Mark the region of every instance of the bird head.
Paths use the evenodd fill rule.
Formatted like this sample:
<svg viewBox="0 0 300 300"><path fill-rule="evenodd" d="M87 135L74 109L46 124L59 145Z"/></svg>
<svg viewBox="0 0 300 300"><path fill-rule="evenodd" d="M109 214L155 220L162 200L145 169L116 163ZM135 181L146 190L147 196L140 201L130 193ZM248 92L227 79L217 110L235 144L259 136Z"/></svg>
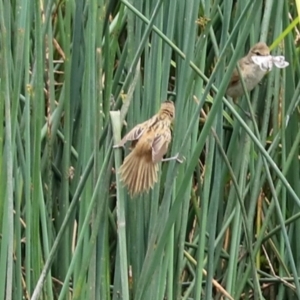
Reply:
<svg viewBox="0 0 300 300"><path fill-rule="evenodd" d="M159 114L160 117L164 119L164 118L168 118L172 122L175 117L175 107L173 102L169 100L166 101L162 103L158 114Z"/></svg>
<svg viewBox="0 0 300 300"><path fill-rule="evenodd" d="M263 42L258 42L260 43L255 44L250 50L248 54L248 55L253 56L266 56L270 55L270 51L267 45Z"/></svg>

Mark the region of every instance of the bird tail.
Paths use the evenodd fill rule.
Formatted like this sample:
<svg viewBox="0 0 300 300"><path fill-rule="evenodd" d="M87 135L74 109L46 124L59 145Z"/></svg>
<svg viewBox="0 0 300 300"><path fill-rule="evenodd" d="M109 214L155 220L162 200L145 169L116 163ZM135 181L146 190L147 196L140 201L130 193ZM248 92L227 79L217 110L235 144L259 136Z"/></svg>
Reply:
<svg viewBox="0 0 300 300"><path fill-rule="evenodd" d="M148 192L150 188L153 188L154 184L157 182L158 164L152 162L151 157L150 159L146 156L137 156L134 150L127 156L126 156L124 161L120 169L121 180L127 187L131 196L134 196L143 192Z"/></svg>

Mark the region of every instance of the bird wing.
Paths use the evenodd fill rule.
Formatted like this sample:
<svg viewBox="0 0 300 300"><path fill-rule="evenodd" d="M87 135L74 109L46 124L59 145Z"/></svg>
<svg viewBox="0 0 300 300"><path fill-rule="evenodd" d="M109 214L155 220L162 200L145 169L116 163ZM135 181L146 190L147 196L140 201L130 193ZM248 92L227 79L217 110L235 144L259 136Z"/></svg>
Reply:
<svg viewBox="0 0 300 300"><path fill-rule="evenodd" d="M126 134L118 144L117 146L119 147L123 147L128 141L134 141L139 140L145 131L146 130L154 124L157 120L156 116L153 116L152 118L142 123L137 125Z"/></svg>
<svg viewBox="0 0 300 300"><path fill-rule="evenodd" d="M240 77L237 69L235 68L233 71L230 82L229 81L229 85L235 85L240 79Z"/></svg>
<svg viewBox="0 0 300 300"><path fill-rule="evenodd" d="M171 132L169 128L166 128L157 133L153 141L152 146L152 160L155 164L156 163L162 160L163 157L166 153L168 149L168 146L171 140Z"/></svg>
<svg viewBox="0 0 300 300"><path fill-rule="evenodd" d="M237 68L236 67L233 71L230 82L229 81L229 85L234 85L238 83L240 79L239 73ZM239 68L242 73L245 67L245 65L247 65L248 64L246 59L244 58L243 58L238 61Z"/></svg>

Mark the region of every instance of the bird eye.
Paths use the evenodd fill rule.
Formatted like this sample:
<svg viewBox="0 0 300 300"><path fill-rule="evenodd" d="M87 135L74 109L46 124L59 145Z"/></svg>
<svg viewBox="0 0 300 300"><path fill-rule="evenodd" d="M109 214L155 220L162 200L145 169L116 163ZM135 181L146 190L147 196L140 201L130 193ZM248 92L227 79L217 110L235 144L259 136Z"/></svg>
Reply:
<svg viewBox="0 0 300 300"><path fill-rule="evenodd" d="M258 56L261 56L261 53L258 51L257 51L254 53Z"/></svg>

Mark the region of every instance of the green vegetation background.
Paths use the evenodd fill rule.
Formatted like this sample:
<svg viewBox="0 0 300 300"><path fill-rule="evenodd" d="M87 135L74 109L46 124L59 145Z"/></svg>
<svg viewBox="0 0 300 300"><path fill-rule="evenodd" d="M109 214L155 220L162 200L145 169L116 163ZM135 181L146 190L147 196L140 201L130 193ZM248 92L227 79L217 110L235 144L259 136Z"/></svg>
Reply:
<svg viewBox="0 0 300 300"><path fill-rule="evenodd" d="M239 0L191 0L187 1L137 0L33 0L0 0L0 265L0 299L191 299L300 299L300 293L300 232L299 107L299 18L300 4L298 0ZM152 116L167 97L176 102L176 119L173 130L173 140L168 156L178 152L186 158L182 165L172 162L162 164L158 183L150 193L131 200L115 175L124 157L123 149L113 150L112 146L128 129ZM273 69L252 93L239 101L248 115L223 96L238 59L257 41L265 41L271 48L272 54L285 56L290 65L285 70Z"/></svg>

